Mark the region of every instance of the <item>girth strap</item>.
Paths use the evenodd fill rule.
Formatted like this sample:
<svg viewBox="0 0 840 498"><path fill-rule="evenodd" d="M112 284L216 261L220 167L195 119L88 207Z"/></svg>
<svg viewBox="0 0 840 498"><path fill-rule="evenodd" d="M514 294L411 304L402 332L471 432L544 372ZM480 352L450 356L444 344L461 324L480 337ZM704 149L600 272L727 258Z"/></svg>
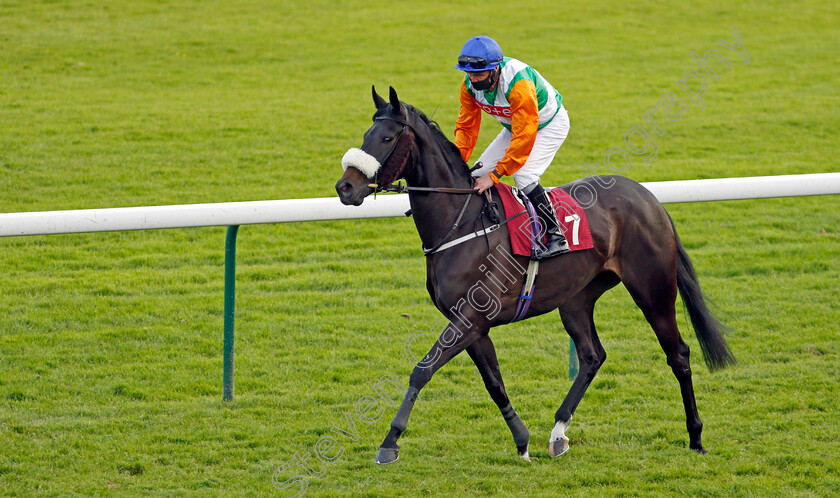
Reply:
<svg viewBox="0 0 840 498"><path fill-rule="evenodd" d="M526 274L526 278L522 288L514 317L512 321L514 322L523 319L527 313L533 295L535 279L538 272L539 264L538 260L531 259Z"/></svg>

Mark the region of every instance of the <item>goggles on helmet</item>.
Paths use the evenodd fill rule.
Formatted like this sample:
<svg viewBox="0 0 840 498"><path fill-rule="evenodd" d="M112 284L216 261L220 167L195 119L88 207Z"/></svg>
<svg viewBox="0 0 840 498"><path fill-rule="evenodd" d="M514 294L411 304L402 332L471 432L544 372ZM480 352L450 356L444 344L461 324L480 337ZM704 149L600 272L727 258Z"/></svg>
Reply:
<svg viewBox="0 0 840 498"><path fill-rule="evenodd" d="M474 69L479 70L485 69L489 64L500 62L503 60L501 59L497 59L489 61L481 57L478 57L462 55L458 59L458 64L463 67L469 66Z"/></svg>

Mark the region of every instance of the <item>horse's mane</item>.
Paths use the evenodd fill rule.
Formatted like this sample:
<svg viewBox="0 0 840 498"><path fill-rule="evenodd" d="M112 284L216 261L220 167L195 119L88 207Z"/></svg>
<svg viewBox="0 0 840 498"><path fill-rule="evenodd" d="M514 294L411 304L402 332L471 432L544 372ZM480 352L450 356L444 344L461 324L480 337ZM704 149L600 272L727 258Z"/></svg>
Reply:
<svg viewBox="0 0 840 498"><path fill-rule="evenodd" d="M444 151L447 162L455 166L462 166L465 172L469 169L468 165L463 159L461 155L460 150L444 133L440 128L439 124L429 118L421 111L415 107L402 101L402 106L405 107L407 112L413 114L427 125L433 135L441 145ZM374 119L385 114L391 110L390 106L379 109L374 115Z"/></svg>

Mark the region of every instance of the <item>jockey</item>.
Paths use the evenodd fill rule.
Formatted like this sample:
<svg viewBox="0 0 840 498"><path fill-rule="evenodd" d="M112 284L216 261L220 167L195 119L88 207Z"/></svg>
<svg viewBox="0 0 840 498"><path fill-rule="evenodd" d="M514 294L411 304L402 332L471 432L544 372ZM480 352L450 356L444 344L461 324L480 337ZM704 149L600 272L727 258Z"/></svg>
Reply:
<svg viewBox="0 0 840 498"><path fill-rule="evenodd" d="M517 187L528 196L536 209L548 239L543 249L536 252L537 260L568 252L569 246L560 228L552 205L539 181L566 137L570 127L567 113L561 102L563 98L556 89L532 67L516 59L504 57L497 42L486 36L476 36L467 41L461 51L456 69L467 72L460 89L460 110L455 130L455 141L465 161L469 159L477 142L483 111L499 120L503 128L477 161L472 176L476 177L475 186L482 193L499 181L502 176L512 175Z"/></svg>

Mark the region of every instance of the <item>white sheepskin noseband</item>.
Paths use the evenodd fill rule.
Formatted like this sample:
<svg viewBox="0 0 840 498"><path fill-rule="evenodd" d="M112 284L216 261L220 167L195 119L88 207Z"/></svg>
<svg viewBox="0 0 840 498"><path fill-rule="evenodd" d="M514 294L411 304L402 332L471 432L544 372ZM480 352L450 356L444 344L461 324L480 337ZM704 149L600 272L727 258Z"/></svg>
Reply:
<svg viewBox="0 0 840 498"><path fill-rule="evenodd" d="M374 178L381 165L378 160L371 155L358 148L350 148L345 154L342 159L342 166L345 171L349 167L354 167L369 178Z"/></svg>

